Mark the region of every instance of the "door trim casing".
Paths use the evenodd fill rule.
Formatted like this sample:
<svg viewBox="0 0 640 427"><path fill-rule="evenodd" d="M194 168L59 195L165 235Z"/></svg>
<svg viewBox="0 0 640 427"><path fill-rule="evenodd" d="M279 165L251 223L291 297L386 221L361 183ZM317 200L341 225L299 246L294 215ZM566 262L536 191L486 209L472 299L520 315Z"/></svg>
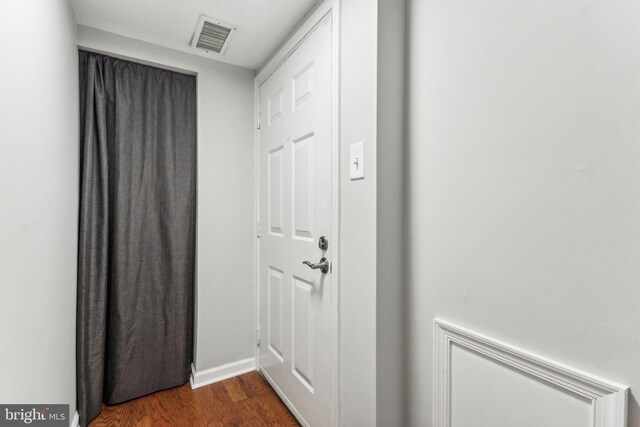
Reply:
<svg viewBox="0 0 640 427"><path fill-rule="evenodd" d="M331 272L333 284L332 289L332 316L331 335L332 348L331 413L331 426L339 426L339 397L338 393L339 377L339 336L340 254L340 141L339 137L340 123L339 75L340 69L340 22L339 18L340 0L326 0L320 4L307 16L299 27L258 73L255 79L254 88L255 149L254 154L255 184L254 182L256 228L255 251L255 302L256 324L256 342L260 337L260 323L259 301L260 293L259 279L260 263L260 176L259 157L260 147L260 87L275 70L296 50L325 18L331 16L331 48L332 66L331 75L332 79L331 86L332 95L331 104L332 111L331 118L332 152L331 159L332 241L332 249ZM300 422L304 420L295 408L264 370L260 369L259 349L256 345L256 366Z"/></svg>

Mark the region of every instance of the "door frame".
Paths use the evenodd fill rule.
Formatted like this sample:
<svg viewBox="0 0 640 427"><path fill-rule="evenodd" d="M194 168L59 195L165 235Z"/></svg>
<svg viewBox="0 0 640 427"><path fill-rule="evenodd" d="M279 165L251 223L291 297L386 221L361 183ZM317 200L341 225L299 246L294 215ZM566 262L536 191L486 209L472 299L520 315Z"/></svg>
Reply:
<svg viewBox="0 0 640 427"><path fill-rule="evenodd" d="M339 397L338 393L339 377L339 354L340 258L340 144L339 134L340 126L339 93L340 50L339 39L340 22L339 18L340 0L326 0L305 16L297 29L257 74L254 83L255 150L254 154L255 174L255 218L256 222L255 257L255 302L256 324L256 344L255 353L256 367L267 380L301 424L307 425L301 415L280 389L260 367L259 350L258 344L260 339L260 238L261 230L260 207L260 164L259 160L260 146L260 87L267 79L306 39L327 16L331 15L331 48L332 64L331 75L332 79L331 86L332 98L331 102L332 114L331 168L332 232L332 243L333 258L331 262L332 286L332 311L331 340L332 344L331 415L330 425L338 427L339 415Z"/></svg>

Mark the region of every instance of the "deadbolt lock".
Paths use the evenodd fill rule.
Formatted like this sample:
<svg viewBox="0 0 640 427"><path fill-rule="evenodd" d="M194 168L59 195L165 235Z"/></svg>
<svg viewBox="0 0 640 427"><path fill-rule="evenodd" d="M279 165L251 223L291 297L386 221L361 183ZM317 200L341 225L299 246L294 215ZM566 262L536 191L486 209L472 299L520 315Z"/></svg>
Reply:
<svg viewBox="0 0 640 427"><path fill-rule="evenodd" d="M319 239L318 245L321 250L327 250L328 248L328 244L329 244L328 240L325 236L321 236Z"/></svg>

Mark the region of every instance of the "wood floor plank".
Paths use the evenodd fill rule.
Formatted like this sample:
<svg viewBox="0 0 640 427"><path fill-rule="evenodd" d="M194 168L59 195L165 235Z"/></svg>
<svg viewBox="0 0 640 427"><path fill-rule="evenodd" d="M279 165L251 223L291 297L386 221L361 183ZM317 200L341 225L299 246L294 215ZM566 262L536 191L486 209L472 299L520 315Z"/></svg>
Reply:
<svg viewBox="0 0 640 427"><path fill-rule="evenodd" d="M247 397L252 397L265 394L272 394L273 391L267 382L262 378L261 374L256 371L237 377L236 377L240 383L243 391Z"/></svg>
<svg viewBox="0 0 640 427"><path fill-rule="evenodd" d="M178 387L156 393L117 405L103 405L101 414L90 423L89 427L168 427L282 427L299 426L296 420L276 394L258 372L252 372L193 390L188 383Z"/></svg>
<svg viewBox="0 0 640 427"><path fill-rule="evenodd" d="M291 413L286 406L275 393L271 393L255 398L258 406L257 411L261 412L267 419L269 425L279 425L283 426L298 425L298 424L295 418Z"/></svg>
<svg viewBox="0 0 640 427"><path fill-rule="evenodd" d="M223 382L226 390L228 394L232 401L232 402L236 403L247 398L246 394L244 393L241 382L235 377L230 379Z"/></svg>
<svg viewBox="0 0 640 427"><path fill-rule="evenodd" d="M202 415L202 419L205 425L214 425L227 415L231 411L233 410L233 405L223 385L219 383L193 390L193 393L196 404L200 409Z"/></svg>
<svg viewBox="0 0 640 427"><path fill-rule="evenodd" d="M196 402L194 390L191 389L190 384L186 384L179 388L179 396L182 404L183 412L190 415L189 421L193 426L200 427L206 426L205 421L205 415L202 408Z"/></svg>

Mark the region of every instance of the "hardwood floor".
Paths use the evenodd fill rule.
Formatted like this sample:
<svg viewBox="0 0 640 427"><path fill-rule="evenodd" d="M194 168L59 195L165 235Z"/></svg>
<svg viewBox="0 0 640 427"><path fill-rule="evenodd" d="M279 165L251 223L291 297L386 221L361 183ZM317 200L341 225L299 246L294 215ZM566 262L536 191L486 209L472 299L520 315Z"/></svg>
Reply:
<svg viewBox="0 0 640 427"><path fill-rule="evenodd" d="M159 392L114 406L103 405L101 413L88 427L117 426L137 426L144 427L167 426L201 427L256 426L299 426L294 417L258 372L253 372L193 390L189 383L173 389Z"/></svg>

